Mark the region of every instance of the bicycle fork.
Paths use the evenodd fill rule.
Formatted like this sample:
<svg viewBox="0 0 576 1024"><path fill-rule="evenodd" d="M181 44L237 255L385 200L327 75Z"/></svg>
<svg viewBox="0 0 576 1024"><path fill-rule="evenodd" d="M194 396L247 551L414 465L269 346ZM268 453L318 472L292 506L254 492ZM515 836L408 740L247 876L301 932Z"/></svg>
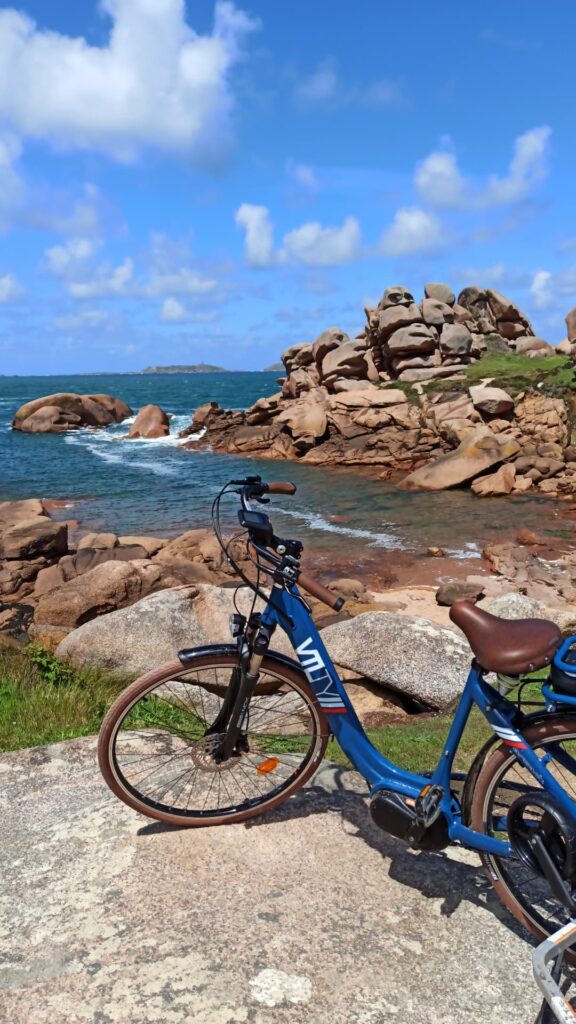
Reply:
<svg viewBox="0 0 576 1024"><path fill-rule="evenodd" d="M239 647L239 663L233 672L219 714L208 730L206 734L223 733L223 741L214 754L216 761L222 762L248 749L247 736L242 732L248 720L250 702L259 679L261 664L268 650L275 626L262 623L260 615L256 613L251 616L247 626L238 637Z"/></svg>

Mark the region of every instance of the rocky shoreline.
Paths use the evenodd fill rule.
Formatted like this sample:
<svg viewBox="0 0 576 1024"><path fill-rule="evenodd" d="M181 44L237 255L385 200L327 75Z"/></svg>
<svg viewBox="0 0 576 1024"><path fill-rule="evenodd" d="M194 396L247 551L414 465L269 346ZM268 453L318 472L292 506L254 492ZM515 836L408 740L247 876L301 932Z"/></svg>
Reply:
<svg viewBox="0 0 576 1024"><path fill-rule="evenodd" d="M48 514L50 503L31 499L0 503L0 642L34 642L77 666L89 664L132 678L172 657L180 647L226 640L236 580L213 535L206 529L190 530L174 539L82 532L74 521L57 521ZM323 581L347 598L344 611L336 616L312 599L312 612L366 727L375 727L423 711L448 710L463 686L470 655L466 642L448 618L449 605L460 598L477 601L487 610L504 617L551 617L567 634L576 629L576 547L570 539L543 538L523 528L515 539L487 545L480 566L466 576L461 562L459 578L445 579L454 563L432 550L428 561L441 585L408 584L392 573L373 588L352 576ZM233 541L233 551L245 570L250 571L243 542ZM277 635L274 646L291 654L286 637ZM426 661L438 667L432 677L418 668ZM403 653L407 643L414 656L408 667ZM238 600L247 607L252 596L245 589ZM573 513L566 509L565 519L568 524ZM411 575L418 575L416 560Z"/></svg>

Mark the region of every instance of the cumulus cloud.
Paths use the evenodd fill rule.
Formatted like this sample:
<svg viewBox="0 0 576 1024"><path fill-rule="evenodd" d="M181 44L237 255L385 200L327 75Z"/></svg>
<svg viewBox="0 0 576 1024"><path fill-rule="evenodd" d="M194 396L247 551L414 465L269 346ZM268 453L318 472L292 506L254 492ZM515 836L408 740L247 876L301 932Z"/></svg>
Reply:
<svg viewBox="0 0 576 1024"><path fill-rule="evenodd" d="M85 281L72 280L67 283L68 292L75 298L84 300L98 297L131 294L132 288L134 265L132 259L127 258L119 266L112 268L105 265L99 267L95 274Z"/></svg>
<svg viewBox="0 0 576 1024"><path fill-rule="evenodd" d="M446 233L441 223L435 215L418 208L404 208L398 210L390 227L385 230L380 239L380 249L385 255L394 256L405 256L437 250L446 244L447 240Z"/></svg>
<svg viewBox="0 0 576 1024"><path fill-rule="evenodd" d="M101 9L113 22L106 45L92 46L82 37L72 37L39 28L30 17L12 8L0 10L0 116L19 135L48 141L63 147L95 148L121 160L133 159L147 145L170 151L185 151L200 162L221 157L230 143L234 99L230 83L230 72L239 59L244 38L258 23L228 0L216 2L213 30L201 36L186 23L185 0L102 0Z"/></svg>
<svg viewBox="0 0 576 1024"><path fill-rule="evenodd" d="M92 238L69 238L63 243L49 248L45 251L44 258L45 265L48 270L58 276L64 276L69 273L78 271L94 254L100 243Z"/></svg>
<svg viewBox="0 0 576 1024"><path fill-rule="evenodd" d="M268 207L244 203L235 212L235 223L245 230L245 253L247 261L252 267L268 267L279 261L274 251L273 227L270 219Z"/></svg>
<svg viewBox="0 0 576 1024"><path fill-rule="evenodd" d="M353 217L347 217L341 227L324 227L318 222L309 222L285 235L279 259L315 266L332 266L344 264L356 258L359 253L361 240L361 230L358 221Z"/></svg>
<svg viewBox="0 0 576 1024"><path fill-rule="evenodd" d="M313 266L331 266L340 265L356 258L359 253L361 238L360 224L354 217L347 217L341 227L324 227L318 222L309 222L285 234L280 249L275 250L273 228L267 207L242 204L235 214L236 224L245 229L245 255L248 263L255 267L267 267L287 263L295 263Z"/></svg>
<svg viewBox="0 0 576 1024"><path fill-rule="evenodd" d="M526 199L546 176L551 130L547 125L531 129L515 139L513 153L507 172L503 177L493 173L483 184L461 174L455 155L450 150L442 149L432 153L417 166L414 177L414 183L422 199L433 206L459 209L496 207L520 202Z"/></svg>
<svg viewBox="0 0 576 1024"><path fill-rule="evenodd" d="M7 304L18 302L23 298L25 292L22 286L12 274L8 273L0 276L0 303Z"/></svg>
<svg viewBox="0 0 576 1024"><path fill-rule="evenodd" d="M161 322L174 324L196 322L207 323L212 322L217 319L218 315L217 310L209 310L201 311L188 309L185 304L176 299L172 296L168 296L163 302L160 313Z"/></svg>

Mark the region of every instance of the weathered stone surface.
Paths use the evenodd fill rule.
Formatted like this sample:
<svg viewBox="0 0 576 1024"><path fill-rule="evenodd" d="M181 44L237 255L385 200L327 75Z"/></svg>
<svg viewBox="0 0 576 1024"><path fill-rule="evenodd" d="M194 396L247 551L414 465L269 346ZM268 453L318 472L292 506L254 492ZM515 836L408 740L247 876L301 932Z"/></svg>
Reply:
<svg viewBox="0 0 576 1024"><path fill-rule="evenodd" d="M466 326L462 324L457 324L445 323L440 334L440 350L447 355L460 355L465 356L469 354L472 344L472 335Z"/></svg>
<svg viewBox="0 0 576 1024"><path fill-rule="evenodd" d="M506 391L501 388L483 385L479 385L470 387L469 392L472 403L476 409L488 415L503 415L513 410L515 405L514 400Z"/></svg>
<svg viewBox="0 0 576 1024"><path fill-rule="evenodd" d="M567 339L572 344L576 342L576 306L566 315L565 321L567 326Z"/></svg>
<svg viewBox="0 0 576 1024"><path fill-rule="evenodd" d="M528 322L517 305L496 290L488 288L486 292L489 305L495 321L520 322L527 328L524 333L532 334L533 332Z"/></svg>
<svg viewBox="0 0 576 1024"><path fill-rule="evenodd" d="M480 583L471 582L464 580L451 580L442 584L438 589L436 593L436 600L439 605L447 607L458 601L466 600L475 603L484 593L483 585Z"/></svg>
<svg viewBox="0 0 576 1024"><path fill-rule="evenodd" d="M77 550L82 550L83 548L100 549L107 549L116 547L119 542L118 536L110 532L106 532L96 533L92 532L87 534L78 541Z"/></svg>
<svg viewBox="0 0 576 1024"><path fill-rule="evenodd" d="M82 624L113 610L132 604L150 592L161 579L161 569L148 561L121 562L107 561L95 568L51 590L39 599L35 613L36 623L73 629Z"/></svg>
<svg viewBox="0 0 576 1024"><path fill-rule="evenodd" d="M455 302L455 296L453 291L446 284L440 283L427 283L424 287L425 296L428 298L437 300L450 306L453 306Z"/></svg>
<svg viewBox="0 0 576 1024"><path fill-rule="evenodd" d="M454 320L454 310L446 303L433 298L424 298L421 303L422 318L427 325L441 327L445 323L452 323Z"/></svg>
<svg viewBox="0 0 576 1024"><path fill-rule="evenodd" d="M440 709L448 707L462 691L469 667L470 653L468 646L450 629L446 629L427 619L412 618L391 612L362 614L351 620L334 624L322 630L322 638L333 660L375 682L396 690L431 707Z"/></svg>
<svg viewBox="0 0 576 1024"><path fill-rule="evenodd" d="M240 825L184 831L162 827L138 815L112 796L98 773L94 737L1 755L0 807L4 834L0 857L3 886L3 918L10 923L8 958L1 982L3 1015L12 1024L94 1024L103 1015L109 1024L275 1024L381 1024L408 1019L413 1024L494 1024L506 1018L522 1024L535 1021L540 1000L531 972L530 947L491 897L476 854L457 848L414 855L405 844L383 833L370 819L365 781L356 773L326 761L304 790L250 827ZM310 951L329 945L329 957L311 956Z"/></svg>
<svg viewBox="0 0 576 1024"><path fill-rule="evenodd" d="M312 345L304 343L293 346L287 349L282 353L281 358L288 375L294 370L298 368L307 366L313 363L314 359L312 349Z"/></svg>
<svg viewBox="0 0 576 1024"><path fill-rule="evenodd" d="M508 435L492 433L489 429L478 427L468 433L455 451L448 453L410 474L403 483L405 487L436 490L459 485L477 476L485 470L514 456L519 450L519 444Z"/></svg>
<svg viewBox="0 0 576 1024"><path fill-rule="evenodd" d="M421 310L415 302L408 305L401 305L388 307L379 313L377 321L377 330L379 338L383 341L387 340L395 331L415 323L421 323L423 318Z"/></svg>
<svg viewBox="0 0 576 1024"><path fill-rule="evenodd" d="M495 473L479 477L472 481L471 488L476 495L482 497L486 497L510 494L514 488L516 476L516 469L514 465L507 464L500 467Z"/></svg>
<svg viewBox="0 0 576 1024"><path fill-rule="evenodd" d="M329 385L338 378L356 378L365 379L367 375L366 348L364 341L353 340L340 345L326 354L322 362L320 373L322 381Z"/></svg>
<svg viewBox="0 0 576 1024"><path fill-rule="evenodd" d="M65 554L68 549L68 528L66 523L55 522L45 516L36 516L28 519L20 519L13 524L5 527L0 533L0 559L30 560L42 557L52 560Z"/></svg>
<svg viewBox="0 0 576 1024"><path fill-rule="evenodd" d="M433 329L423 324L415 324L411 326L401 328L395 331L388 340L388 349L392 355L407 353L414 353L433 352L436 344L436 334Z"/></svg>
<svg viewBox="0 0 576 1024"><path fill-rule="evenodd" d="M312 346L312 352L313 358L317 366L321 366L323 360L326 354L336 348L340 345L349 341L349 336L338 327L331 327L322 332L315 341Z"/></svg>
<svg viewBox="0 0 576 1024"><path fill-rule="evenodd" d="M327 425L326 404L322 401L314 401L308 399L289 403L288 407L281 412L277 418L278 423L286 426L292 437L295 445L299 451L306 450L314 445L318 439L322 438L326 431Z"/></svg>
<svg viewBox="0 0 576 1024"><path fill-rule="evenodd" d="M356 390L348 390L331 397L331 403L332 407L352 409L378 406L385 407L407 403L407 396L400 388L386 388L368 387Z"/></svg>
<svg viewBox="0 0 576 1024"><path fill-rule="evenodd" d="M414 301L414 297L404 285L394 285L386 289L378 305L378 309L385 309L401 305L410 306Z"/></svg>
<svg viewBox="0 0 576 1024"><path fill-rule="evenodd" d="M74 665L95 665L134 677L176 657L178 649L225 641L230 637L229 616L234 610L234 590L203 584L198 584L158 592L87 622L69 634L58 647L58 656L70 659ZM252 600L252 592L245 588L238 592L238 605L243 610L248 610ZM273 646L288 651L287 641L283 646L280 635Z"/></svg>
<svg viewBox="0 0 576 1024"><path fill-rule="evenodd" d="M114 396L79 395L72 393L57 393L28 402L20 407L16 413L12 425L13 429L28 432L59 432L63 430L87 426L102 427L114 422L120 422L132 413L130 407Z"/></svg>
<svg viewBox="0 0 576 1024"><path fill-rule="evenodd" d="M170 431L170 419L166 412L156 405L149 404L142 407L139 411L134 422L131 427L127 437L137 439L139 438L148 439L160 438L169 435Z"/></svg>

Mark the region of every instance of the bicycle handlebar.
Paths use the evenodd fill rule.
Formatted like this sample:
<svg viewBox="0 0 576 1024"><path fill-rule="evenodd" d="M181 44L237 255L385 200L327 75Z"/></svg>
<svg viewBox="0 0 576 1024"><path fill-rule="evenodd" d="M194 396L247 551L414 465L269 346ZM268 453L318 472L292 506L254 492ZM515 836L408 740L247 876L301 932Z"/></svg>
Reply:
<svg viewBox="0 0 576 1024"><path fill-rule="evenodd" d="M279 494L294 495L297 489L294 483L287 481L274 481L267 484L266 489L267 493L274 494Z"/></svg>
<svg viewBox="0 0 576 1024"><path fill-rule="evenodd" d="M345 598L336 595L306 573L300 572L298 578L298 584L312 596L316 598L338 613L345 604Z"/></svg>

